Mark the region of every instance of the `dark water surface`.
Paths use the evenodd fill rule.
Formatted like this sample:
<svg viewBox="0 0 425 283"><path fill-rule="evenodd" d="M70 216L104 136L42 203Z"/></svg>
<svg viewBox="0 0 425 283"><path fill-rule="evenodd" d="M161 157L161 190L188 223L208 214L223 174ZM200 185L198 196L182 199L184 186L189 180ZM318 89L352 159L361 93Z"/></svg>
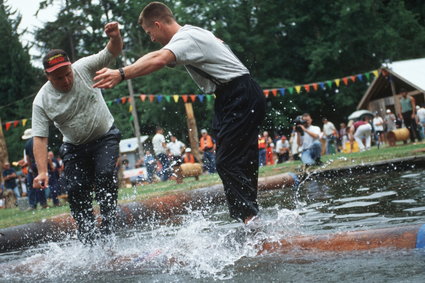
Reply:
<svg viewBox="0 0 425 283"><path fill-rule="evenodd" d="M421 169L413 169L408 171L368 174L316 180L308 178L297 188L283 188L278 191L262 192L259 197L261 208L261 219L255 232L229 219L226 206L213 207L200 211L194 211L187 215L179 216L179 224L165 223L149 223L141 227L120 233L117 237L92 248L84 248L75 238L58 243L50 243L23 251L0 254L0 282L7 282L214 282L218 281L239 282L425 282L425 251L416 249L408 250L382 249L358 252L308 252L297 250L287 254L271 254L258 256L258 244L265 240L278 240L289 236L339 232L340 231L363 230L425 223L425 172Z"/></svg>

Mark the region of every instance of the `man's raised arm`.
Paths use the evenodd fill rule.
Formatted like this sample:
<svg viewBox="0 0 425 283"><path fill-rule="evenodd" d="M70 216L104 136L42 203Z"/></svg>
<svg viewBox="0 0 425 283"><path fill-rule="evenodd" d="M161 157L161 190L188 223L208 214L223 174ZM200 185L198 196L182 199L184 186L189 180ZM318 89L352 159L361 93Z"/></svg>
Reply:
<svg viewBox="0 0 425 283"><path fill-rule="evenodd" d="M105 25L104 30L106 34L109 38L109 43L108 41L107 47L108 51L115 57L116 57L121 53L123 46L123 44L120 32L118 23L116 22L110 22Z"/></svg>

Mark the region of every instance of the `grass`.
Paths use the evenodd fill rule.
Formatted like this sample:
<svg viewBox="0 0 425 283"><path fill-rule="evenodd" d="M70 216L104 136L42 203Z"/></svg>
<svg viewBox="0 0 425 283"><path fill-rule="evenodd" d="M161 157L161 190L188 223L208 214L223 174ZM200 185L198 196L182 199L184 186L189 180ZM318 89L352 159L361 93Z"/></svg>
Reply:
<svg viewBox="0 0 425 283"><path fill-rule="evenodd" d="M421 151L425 148L425 143L420 143L416 144L409 144L405 145L401 144L395 147L385 147L378 149L375 147L368 151L346 154L348 153L340 153L332 155L326 155L322 157L322 161L326 163L326 169L332 169L361 164L405 157L412 156L421 156L425 155L425 151ZM222 183L216 173L211 175L201 175L199 181L195 181L194 178L186 178L182 184L178 184L174 181L160 182L161 183L141 185L129 188L121 188L119 192L119 203L138 201L152 197L174 192L191 190ZM34 222L53 216L70 212L68 204L58 207L51 207L47 209L39 209L32 211L23 211L18 208L6 209L0 209L0 228L2 228ZM297 172L301 165L301 161L291 161L282 164L272 165L260 168L260 177L269 176L287 172Z"/></svg>

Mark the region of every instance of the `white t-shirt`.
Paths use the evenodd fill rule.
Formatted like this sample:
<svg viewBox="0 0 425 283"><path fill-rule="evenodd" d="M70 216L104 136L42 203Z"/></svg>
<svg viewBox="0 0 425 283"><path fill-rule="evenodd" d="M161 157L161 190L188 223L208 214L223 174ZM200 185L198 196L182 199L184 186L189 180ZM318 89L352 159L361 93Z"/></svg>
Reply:
<svg viewBox="0 0 425 283"><path fill-rule="evenodd" d="M167 144L167 147L170 151L172 155L177 156L181 156L182 154L182 150L185 146L185 144L178 140L174 141L176 142L171 142Z"/></svg>
<svg viewBox="0 0 425 283"><path fill-rule="evenodd" d="M284 148L289 148L289 142L285 139L284 143L280 138L276 143L276 147L275 151L276 153L280 153L281 149Z"/></svg>
<svg viewBox="0 0 425 283"><path fill-rule="evenodd" d="M310 148L314 141L318 141L320 138L321 133L321 129L317 126L310 125L307 129L306 127L307 130L319 136L318 138L313 138L312 136L305 132L303 136L302 137L302 144L303 150Z"/></svg>
<svg viewBox="0 0 425 283"><path fill-rule="evenodd" d="M176 65L191 65L207 73L217 79L222 83L228 82L235 78L249 73L248 69L244 66L223 41L215 37L211 32L201 28L189 25L184 25L171 39L169 43L162 48L168 49L176 56ZM193 79L205 93L211 93L215 91L216 85L210 80L202 76L196 72L185 67Z"/></svg>
<svg viewBox="0 0 425 283"><path fill-rule="evenodd" d="M56 90L49 81L45 83L36 96L33 103L32 124L32 136L48 137L49 133L49 125L52 121L63 135L63 141L69 143L77 145L86 143L102 136L107 133L114 123L114 119L109 110L102 95L101 90L91 86L94 84L93 78L96 71L111 64L115 58L106 48L97 54L82 58L74 63L72 65L74 80L72 88L69 92L65 93Z"/></svg>
<svg viewBox="0 0 425 283"><path fill-rule="evenodd" d="M380 117L374 117L373 120L373 126L375 131L383 131L384 129L383 123L383 119ZM378 125L379 124L381 125Z"/></svg>
<svg viewBox="0 0 425 283"><path fill-rule="evenodd" d="M333 135L336 130L336 129L333 123L328 121L327 123L323 125L323 132L325 136Z"/></svg>
<svg viewBox="0 0 425 283"><path fill-rule="evenodd" d="M156 133L152 139L153 148L156 155L163 153L165 154L166 153L166 149L163 147L163 143L165 143L165 139L163 135L158 133L157 134Z"/></svg>
<svg viewBox="0 0 425 283"><path fill-rule="evenodd" d="M418 111L417 109L417 115L420 122L421 122L425 121L425 108L421 107Z"/></svg>

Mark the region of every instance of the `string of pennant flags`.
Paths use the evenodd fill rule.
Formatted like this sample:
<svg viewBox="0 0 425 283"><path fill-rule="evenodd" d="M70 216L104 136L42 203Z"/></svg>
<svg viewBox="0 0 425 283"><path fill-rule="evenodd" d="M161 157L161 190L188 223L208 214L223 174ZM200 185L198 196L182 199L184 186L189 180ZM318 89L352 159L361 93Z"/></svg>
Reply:
<svg viewBox="0 0 425 283"><path fill-rule="evenodd" d="M370 81L372 74L376 79L379 74L378 69L364 73L347 76L341 78L306 84L301 84L288 87L263 89L263 94L267 97L272 96L277 97L278 95L283 96L287 94L300 94L302 91L307 93L321 89L332 88L333 86L340 87L341 83L348 87L348 84L357 82ZM156 102L161 103L162 101L178 103L180 101L185 103L198 101L202 103L205 101L208 102L212 101L215 97L215 95L207 94L141 94L137 96L142 102L148 102L152 103ZM10 121L2 123L2 127L8 132L12 127L15 128L21 126L25 127L30 118L25 118L25 119ZM129 96L126 96L106 101L107 105L110 106L114 104L125 104L131 102ZM129 113L133 110L131 103L129 107Z"/></svg>

